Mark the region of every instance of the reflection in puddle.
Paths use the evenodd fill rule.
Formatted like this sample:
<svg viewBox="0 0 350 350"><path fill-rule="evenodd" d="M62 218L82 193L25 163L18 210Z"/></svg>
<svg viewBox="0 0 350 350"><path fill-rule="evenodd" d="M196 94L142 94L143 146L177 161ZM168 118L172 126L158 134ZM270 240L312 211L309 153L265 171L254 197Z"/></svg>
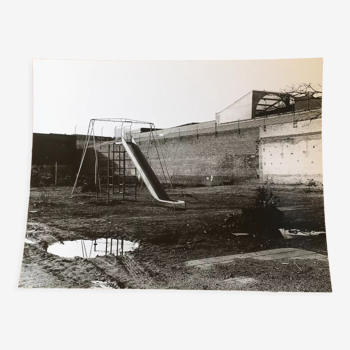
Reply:
<svg viewBox="0 0 350 350"><path fill-rule="evenodd" d="M66 241L62 243L58 242L49 246L47 251L49 253L63 257L70 258L78 256L84 258L94 258L97 256L103 256L112 254L116 256L122 256L138 248L139 244L130 241L119 239L100 239L96 240L88 240Z"/></svg>

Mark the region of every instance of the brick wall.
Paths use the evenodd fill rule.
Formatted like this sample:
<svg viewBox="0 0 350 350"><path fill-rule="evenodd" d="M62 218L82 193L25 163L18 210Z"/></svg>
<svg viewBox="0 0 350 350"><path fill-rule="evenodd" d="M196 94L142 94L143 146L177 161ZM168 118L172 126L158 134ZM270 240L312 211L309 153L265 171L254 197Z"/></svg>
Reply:
<svg viewBox="0 0 350 350"><path fill-rule="evenodd" d="M216 185L228 181L235 183L249 182L257 179L259 168L259 154L258 150L259 128L249 128L241 130L232 130L215 133L214 130L206 134L182 136L160 139L161 150L164 156L172 182L176 184L207 185ZM149 156L149 162L161 181L164 181L161 167L158 159L154 142L149 146L149 142L145 139L138 142L142 151Z"/></svg>

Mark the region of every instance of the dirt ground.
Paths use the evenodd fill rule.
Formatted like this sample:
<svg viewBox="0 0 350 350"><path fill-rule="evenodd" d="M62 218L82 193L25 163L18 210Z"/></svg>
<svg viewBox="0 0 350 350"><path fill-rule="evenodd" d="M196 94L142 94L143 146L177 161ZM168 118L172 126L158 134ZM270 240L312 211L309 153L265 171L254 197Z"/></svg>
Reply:
<svg viewBox="0 0 350 350"><path fill-rule="evenodd" d="M102 203L96 204L95 195L77 192L72 199L70 195L71 187L32 188L30 194L27 236L33 243L25 243L19 287L88 288L106 287L113 288L195 289L327 292L331 291L330 273L327 261L300 260L294 265L290 260L262 261L247 259L224 265L217 265L207 271L185 267L183 263L190 260L287 247L300 248L327 255L326 235L287 240L283 238L267 240L252 235L236 237L223 225L228 213L240 214L242 208L253 204L257 186L233 186L186 188L169 191L170 197L186 201L187 211L176 211L158 206L144 187L138 191L138 202L117 200L108 205ZM284 212L286 229L325 231L323 197L322 188L302 186L274 186L271 191L280 199L278 208ZM139 247L133 252L124 256L107 255L94 258L63 258L47 252L48 246L56 242L99 238L124 239L139 243ZM249 284L230 283L235 276L252 278L257 282Z"/></svg>

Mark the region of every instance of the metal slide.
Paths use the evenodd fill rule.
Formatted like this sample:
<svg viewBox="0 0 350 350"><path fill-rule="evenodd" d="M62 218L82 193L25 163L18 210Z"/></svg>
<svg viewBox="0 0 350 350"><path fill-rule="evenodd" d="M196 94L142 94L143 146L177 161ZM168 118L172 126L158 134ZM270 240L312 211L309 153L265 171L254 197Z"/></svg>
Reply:
<svg viewBox="0 0 350 350"><path fill-rule="evenodd" d="M149 164L144 155L138 146L135 142L127 142L122 136L122 143L125 149L135 166L151 195L162 205L171 207L175 210L186 210L186 205L184 201L177 201L171 200L161 184L158 178Z"/></svg>

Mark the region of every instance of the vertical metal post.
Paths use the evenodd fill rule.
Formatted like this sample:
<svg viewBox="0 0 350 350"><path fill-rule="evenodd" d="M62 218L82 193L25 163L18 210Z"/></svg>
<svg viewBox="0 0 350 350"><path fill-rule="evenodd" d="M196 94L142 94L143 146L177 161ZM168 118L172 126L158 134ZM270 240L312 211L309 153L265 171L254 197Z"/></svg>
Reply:
<svg viewBox="0 0 350 350"><path fill-rule="evenodd" d="M98 201L99 196L99 192L98 173L99 155L99 151L98 153L96 149L96 154L95 158L96 156L95 171L96 187L96 198Z"/></svg>
<svg viewBox="0 0 350 350"><path fill-rule="evenodd" d="M94 173L95 177L94 180L96 188L97 188L97 179L98 163L98 155L95 155L95 169Z"/></svg>
<svg viewBox="0 0 350 350"><path fill-rule="evenodd" d="M117 239L117 243L116 254L118 257L119 253L119 239Z"/></svg>
<svg viewBox="0 0 350 350"><path fill-rule="evenodd" d="M108 238L106 238L106 242L105 251L105 255L107 255L108 242Z"/></svg>
<svg viewBox="0 0 350 350"><path fill-rule="evenodd" d="M123 151L123 200L125 196L125 190L126 174L126 167L125 169L126 165L126 153L124 148Z"/></svg>
<svg viewBox="0 0 350 350"><path fill-rule="evenodd" d="M102 142L102 138L104 126L102 126L101 130L100 143L100 148L101 150Z"/></svg>
<svg viewBox="0 0 350 350"><path fill-rule="evenodd" d="M114 194L114 168L115 156L114 158L115 150L115 143L113 143L112 148L112 194Z"/></svg>
<svg viewBox="0 0 350 350"><path fill-rule="evenodd" d="M93 140L93 144L95 156L95 178L96 196L96 200L98 200L98 193L99 189L98 182L98 152L96 147L96 143L94 129L94 122L92 126Z"/></svg>
<svg viewBox="0 0 350 350"><path fill-rule="evenodd" d="M110 144L108 144L108 150L107 167L107 202L109 202L110 186L109 187L110 183Z"/></svg>
<svg viewBox="0 0 350 350"><path fill-rule="evenodd" d="M293 127L296 128L297 126L297 122L295 120L295 101L294 99L293 110Z"/></svg>
<svg viewBox="0 0 350 350"><path fill-rule="evenodd" d="M57 161L55 164L55 186L57 186Z"/></svg>
<svg viewBox="0 0 350 350"><path fill-rule="evenodd" d="M82 253L83 258L85 258L83 245L83 241L81 239L81 243Z"/></svg>
<svg viewBox="0 0 350 350"><path fill-rule="evenodd" d="M110 244L110 254L112 254L112 239L111 237Z"/></svg>
<svg viewBox="0 0 350 350"><path fill-rule="evenodd" d="M266 111L266 99L264 99L265 105L265 110L264 125L264 130L266 133L266 116L267 118Z"/></svg>
<svg viewBox="0 0 350 350"><path fill-rule="evenodd" d="M124 253L124 241L122 238L121 245L121 254L123 257Z"/></svg>
<svg viewBox="0 0 350 350"><path fill-rule="evenodd" d="M137 170L135 167L135 202L137 199Z"/></svg>
<svg viewBox="0 0 350 350"><path fill-rule="evenodd" d="M120 149L121 145L119 143L118 148L118 192L120 193L121 190L120 189L121 181L120 183L121 169L121 154Z"/></svg>

